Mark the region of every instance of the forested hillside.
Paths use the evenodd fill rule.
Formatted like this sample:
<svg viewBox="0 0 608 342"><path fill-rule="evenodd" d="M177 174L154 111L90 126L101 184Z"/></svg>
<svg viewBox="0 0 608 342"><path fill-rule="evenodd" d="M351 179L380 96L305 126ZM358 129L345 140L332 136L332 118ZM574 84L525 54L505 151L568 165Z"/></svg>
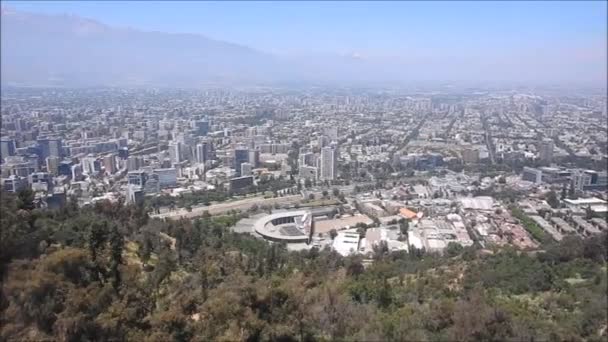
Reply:
<svg viewBox="0 0 608 342"><path fill-rule="evenodd" d="M422 252L394 254L377 252L372 263L364 263L357 257L344 258L328 250L289 252L281 244L270 245L251 236L232 233L228 228L240 218L239 214L217 217L207 216L197 221L166 222L148 219L144 209L107 202L80 209L72 204L61 211L44 211L33 209L31 193L24 192L16 196L2 194L0 264L3 279L0 306L0 340L49 340L72 341L103 340L157 341L264 340L293 341L331 340L444 340L477 341L498 340L527 341L537 340L605 341L607 337L607 279L606 275L607 233L588 239L568 238L537 253L527 254L510 249L496 250L463 249L451 245L446 256L429 255Z"/></svg>

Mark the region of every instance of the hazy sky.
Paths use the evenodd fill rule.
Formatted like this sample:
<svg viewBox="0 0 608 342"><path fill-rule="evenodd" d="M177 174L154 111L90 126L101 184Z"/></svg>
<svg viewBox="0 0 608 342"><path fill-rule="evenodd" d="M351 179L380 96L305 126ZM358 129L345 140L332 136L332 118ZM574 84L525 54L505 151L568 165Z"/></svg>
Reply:
<svg viewBox="0 0 608 342"><path fill-rule="evenodd" d="M344 55L378 64L384 63L396 67L422 65L440 70L475 67L469 70L473 77L482 76L490 70L497 73L497 78L506 78L513 73L522 73L527 76L562 79L577 78L601 81L606 77L606 1L582 2L512 1L490 2L483 1L465 2L309 2L123 2L82 2L20 1L6 3L17 9L46 13L71 13L92 18L114 26L128 26L141 29L174 32L200 33L212 38L234 42L281 55L298 57Z"/></svg>

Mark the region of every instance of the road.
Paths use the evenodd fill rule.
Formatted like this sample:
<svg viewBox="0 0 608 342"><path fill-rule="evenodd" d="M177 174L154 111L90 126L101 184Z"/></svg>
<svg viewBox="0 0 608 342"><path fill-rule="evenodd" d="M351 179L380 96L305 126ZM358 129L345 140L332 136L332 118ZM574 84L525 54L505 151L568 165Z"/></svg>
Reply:
<svg viewBox="0 0 608 342"><path fill-rule="evenodd" d="M397 149L400 153L404 153L406 152L408 143L412 140L417 138L419 134L419 132L422 126L426 123L427 119L427 117L425 117L421 119L421 120L418 124L410 133L400 145ZM392 153L390 156L391 160L393 156L393 154Z"/></svg>
<svg viewBox="0 0 608 342"><path fill-rule="evenodd" d="M299 202L303 199L301 195L293 195L289 196L272 198L264 198L261 196L226 202L219 203L206 206L193 207L190 212L183 208L159 214L149 215L154 218L160 218L177 219L184 218L193 219L202 216L205 211L212 215L222 214L232 210L237 210L244 211L255 205L261 206L268 205L273 206L276 202L283 205L288 204L294 204Z"/></svg>

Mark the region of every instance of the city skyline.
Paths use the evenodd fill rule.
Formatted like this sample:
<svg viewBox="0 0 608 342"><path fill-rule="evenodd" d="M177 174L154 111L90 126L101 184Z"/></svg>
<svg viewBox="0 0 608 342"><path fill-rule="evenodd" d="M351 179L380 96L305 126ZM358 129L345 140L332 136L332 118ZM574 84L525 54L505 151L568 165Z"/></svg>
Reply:
<svg viewBox="0 0 608 342"><path fill-rule="evenodd" d="M0 128L0 341L603 341L608 339L608 272L608 98L606 92L606 2L167 2L3 2L1 17Z"/></svg>

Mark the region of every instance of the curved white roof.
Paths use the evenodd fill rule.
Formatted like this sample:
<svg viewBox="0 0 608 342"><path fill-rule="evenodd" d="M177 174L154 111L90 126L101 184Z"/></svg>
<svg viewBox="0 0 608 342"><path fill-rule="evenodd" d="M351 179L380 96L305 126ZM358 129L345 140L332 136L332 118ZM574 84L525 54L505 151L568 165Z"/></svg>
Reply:
<svg viewBox="0 0 608 342"><path fill-rule="evenodd" d="M282 240L286 242L300 242L304 239L308 239L308 236L303 233L302 235L285 235L281 233L279 227L272 225L271 221L281 218L290 217L303 217L306 215L310 215L309 211L303 210L296 211L292 211L275 213L267 215L257 220L254 224L254 230L259 234L266 238L273 240Z"/></svg>

